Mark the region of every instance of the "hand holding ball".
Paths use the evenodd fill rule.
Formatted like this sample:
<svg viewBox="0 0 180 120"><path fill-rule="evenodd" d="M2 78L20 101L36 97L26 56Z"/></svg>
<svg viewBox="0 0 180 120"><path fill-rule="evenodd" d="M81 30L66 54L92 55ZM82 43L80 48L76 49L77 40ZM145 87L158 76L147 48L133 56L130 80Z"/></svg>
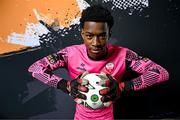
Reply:
<svg viewBox="0 0 180 120"><path fill-rule="evenodd" d="M86 87L90 90L88 92L84 92L78 91L80 92L86 96L86 100L82 100L84 105L89 108L94 109L98 109L103 107L106 106L106 103L103 103L101 99L102 97L103 96L99 94L99 91L108 87L104 87L100 85L99 84L100 81L104 81L108 80L108 76L107 78L106 74L102 73L88 73L84 74L82 77L81 75L81 79L89 81L88 82L88 84L84 86Z"/></svg>

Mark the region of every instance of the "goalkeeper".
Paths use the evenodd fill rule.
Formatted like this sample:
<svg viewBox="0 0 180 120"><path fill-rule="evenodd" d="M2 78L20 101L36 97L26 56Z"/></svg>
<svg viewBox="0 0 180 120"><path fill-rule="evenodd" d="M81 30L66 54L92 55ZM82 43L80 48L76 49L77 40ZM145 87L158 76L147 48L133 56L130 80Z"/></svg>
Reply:
<svg viewBox="0 0 180 120"><path fill-rule="evenodd" d="M126 92L131 90L136 91L144 89L161 82L165 81L169 79L169 75L167 71L161 66L149 59L144 57L138 56L138 54L131 50L127 48L120 46L113 45L108 43L108 41L111 36L111 29L114 23L113 18L109 10L99 5L95 5L87 8L83 10L82 15L80 19L81 35L84 41L84 44L70 46L63 49L56 53L47 56L37 61L29 67L28 71L31 72L33 77L37 79L50 86L57 88L70 95L78 104L76 104L76 111L74 119L83 119L81 120L94 119L103 120L105 119L110 120L114 120L113 113L113 102L120 97L121 93ZM102 101L109 104L105 107L95 110L88 108L83 105L82 99L86 99L86 96L78 91L88 92L88 88L83 85L88 84L88 81L84 81L80 79L81 75L86 72L93 73L98 73L102 72L106 73L109 79L106 83L99 83L104 86L108 86L108 88L100 91L100 93L103 97L102 96ZM72 80L66 80L54 74L51 72L59 68L66 68L68 71ZM131 70L140 74L138 77L124 82L122 78L127 70Z"/></svg>

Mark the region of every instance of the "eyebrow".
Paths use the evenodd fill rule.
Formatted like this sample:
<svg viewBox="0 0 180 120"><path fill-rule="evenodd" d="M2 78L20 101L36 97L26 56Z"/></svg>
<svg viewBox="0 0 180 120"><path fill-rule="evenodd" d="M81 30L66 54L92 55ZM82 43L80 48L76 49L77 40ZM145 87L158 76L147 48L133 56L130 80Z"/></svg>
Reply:
<svg viewBox="0 0 180 120"><path fill-rule="evenodd" d="M98 35L101 35L106 34L106 32L103 32ZM87 34L92 34L94 33L88 32L84 32Z"/></svg>
<svg viewBox="0 0 180 120"><path fill-rule="evenodd" d="M94 33L88 32L84 32L87 34L92 34Z"/></svg>

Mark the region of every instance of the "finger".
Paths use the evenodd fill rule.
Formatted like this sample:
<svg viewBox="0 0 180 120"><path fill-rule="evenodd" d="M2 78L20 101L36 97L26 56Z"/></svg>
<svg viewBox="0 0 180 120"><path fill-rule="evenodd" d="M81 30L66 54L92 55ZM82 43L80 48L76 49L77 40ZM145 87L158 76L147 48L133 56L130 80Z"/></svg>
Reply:
<svg viewBox="0 0 180 120"><path fill-rule="evenodd" d="M102 72L100 72L100 75L107 77L106 73Z"/></svg>
<svg viewBox="0 0 180 120"><path fill-rule="evenodd" d="M88 74L90 74L86 71L80 75L80 78L82 78L86 76Z"/></svg>
<svg viewBox="0 0 180 120"><path fill-rule="evenodd" d="M77 79L77 82L81 85L86 85L90 82L86 79Z"/></svg>
<svg viewBox="0 0 180 120"><path fill-rule="evenodd" d="M106 95L107 96L102 96L101 99L102 102L107 102L112 101L112 98L110 96Z"/></svg>
<svg viewBox="0 0 180 120"><path fill-rule="evenodd" d="M77 94L79 93L78 89L78 85L74 85L76 86L71 87L71 90L70 95L74 98L72 99L76 98ZM74 83L73 82L73 84L74 84Z"/></svg>
<svg viewBox="0 0 180 120"><path fill-rule="evenodd" d="M86 95L82 94L83 93L78 93L76 96L76 98L80 98L86 100L87 99Z"/></svg>
<svg viewBox="0 0 180 120"><path fill-rule="evenodd" d="M100 80L100 82L98 84L103 87L109 87L111 85L111 81L109 80Z"/></svg>
<svg viewBox="0 0 180 120"><path fill-rule="evenodd" d="M83 102L83 100L79 98L75 98L74 101L78 104L82 104Z"/></svg>
<svg viewBox="0 0 180 120"><path fill-rule="evenodd" d="M82 92L86 92L86 93L90 90L86 87L81 85L78 85L78 90Z"/></svg>
<svg viewBox="0 0 180 120"><path fill-rule="evenodd" d="M112 101L116 101L120 96L120 94L118 92L115 91L111 92L105 95L103 99L105 103L106 102L110 100Z"/></svg>
<svg viewBox="0 0 180 120"><path fill-rule="evenodd" d="M114 84L112 84L109 88L109 92L116 92L117 86Z"/></svg>
<svg viewBox="0 0 180 120"><path fill-rule="evenodd" d="M70 93L70 97L71 95L74 100L77 96L78 92L79 91L74 90L73 89Z"/></svg>
<svg viewBox="0 0 180 120"><path fill-rule="evenodd" d="M115 99L119 97L116 91L112 91L114 92L110 92L102 97L101 100L104 102L112 101L117 100Z"/></svg>
<svg viewBox="0 0 180 120"><path fill-rule="evenodd" d="M117 81L111 81L109 88L110 88L110 92L117 92L115 91L119 88L118 83L115 82Z"/></svg>
<svg viewBox="0 0 180 120"><path fill-rule="evenodd" d="M70 94L70 95L73 99L80 98L86 100L87 99L86 95L83 94L77 91L72 91Z"/></svg>
<svg viewBox="0 0 180 120"><path fill-rule="evenodd" d="M69 80L67 83L67 90L70 92L71 91L70 82Z"/></svg>
<svg viewBox="0 0 180 120"><path fill-rule="evenodd" d="M106 107L108 107L114 102L110 101L107 101L109 102L105 102L102 104Z"/></svg>
<svg viewBox="0 0 180 120"><path fill-rule="evenodd" d="M113 80L113 77L109 74L105 75L109 78L107 79Z"/></svg>
<svg viewBox="0 0 180 120"><path fill-rule="evenodd" d="M101 95L105 95L109 93L110 89L111 88L105 88L99 91L100 96Z"/></svg>
<svg viewBox="0 0 180 120"><path fill-rule="evenodd" d="M72 80L70 84L72 90L74 88L77 89L78 88L78 84L79 84L75 78L74 80Z"/></svg>
<svg viewBox="0 0 180 120"><path fill-rule="evenodd" d="M96 75L101 78L103 80L108 80L109 79L106 75L106 74L102 72L99 74Z"/></svg>
<svg viewBox="0 0 180 120"><path fill-rule="evenodd" d="M118 98L118 96L117 92L113 92L115 91L111 92L108 94L106 95L110 98L109 99L113 101L117 98Z"/></svg>

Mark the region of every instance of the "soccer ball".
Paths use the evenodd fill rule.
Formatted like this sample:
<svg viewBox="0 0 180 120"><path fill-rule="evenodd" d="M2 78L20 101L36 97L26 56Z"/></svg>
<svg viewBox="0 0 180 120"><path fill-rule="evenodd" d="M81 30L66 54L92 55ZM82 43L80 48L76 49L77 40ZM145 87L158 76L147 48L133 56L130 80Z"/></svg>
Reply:
<svg viewBox="0 0 180 120"><path fill-rule="evenodd" d="M93 109L98 109L104 107L104 105L102 101L101 102L101 97L102 97L99 93L99 91L107 87L104 87L98 84L101 80L108 80L108 78L105 73L87 73L83 75L82 75L81 79L84 80L88 81L88 83L89 84L85 85L89 90L87 93L79 91L83 94L87 96L85 97L88 99L84 100L83 98L83 104L87 107Z"/></svg>

